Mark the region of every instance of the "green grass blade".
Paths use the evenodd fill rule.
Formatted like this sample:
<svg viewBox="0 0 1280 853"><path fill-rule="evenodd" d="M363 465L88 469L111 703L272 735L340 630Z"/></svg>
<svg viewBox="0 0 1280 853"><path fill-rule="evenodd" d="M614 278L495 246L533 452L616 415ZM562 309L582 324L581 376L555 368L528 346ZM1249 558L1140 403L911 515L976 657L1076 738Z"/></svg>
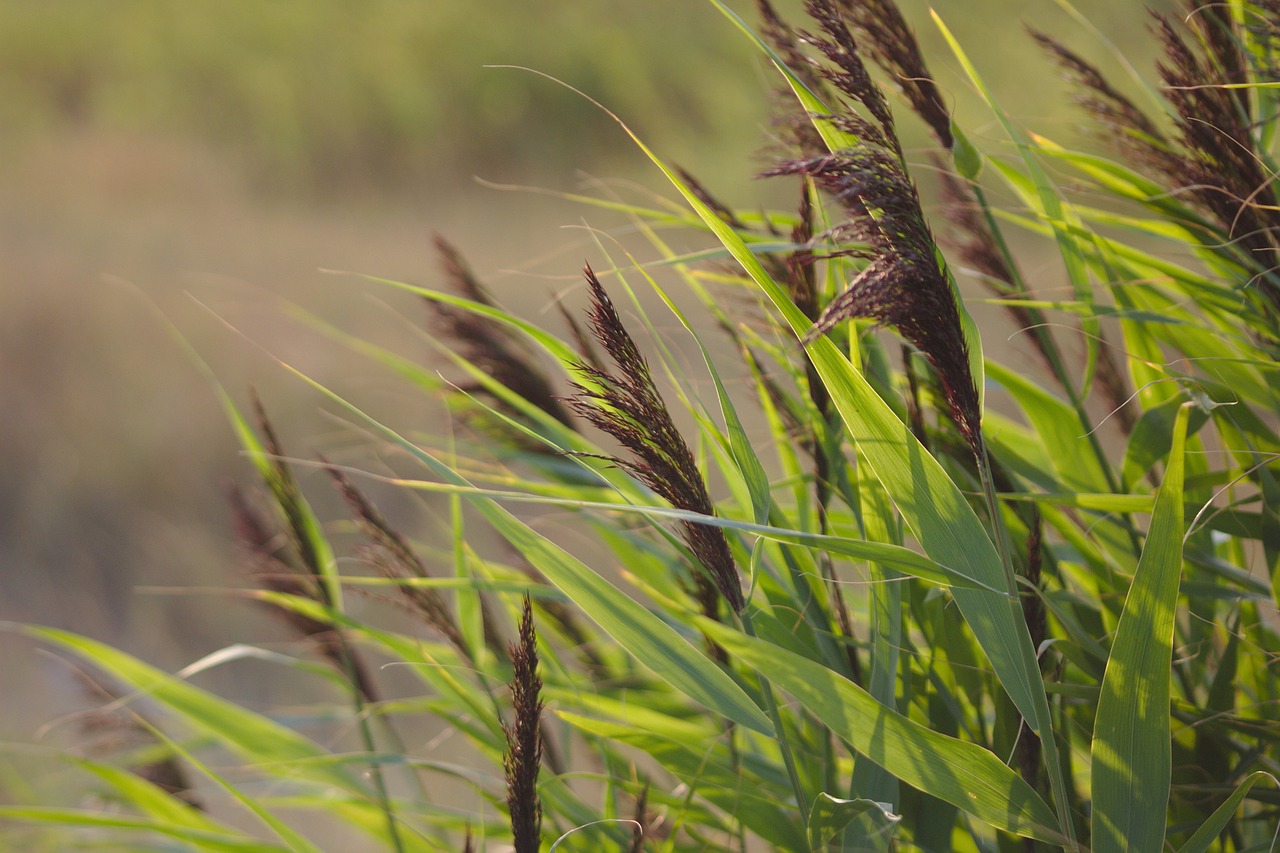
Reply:
<svg viewBox="0 0 1280 853"><path fill-rule="evenodd" d="M894 570L873 561L867 569L871 585L868 608L870 618L869 637L870 672L865 684L870 695L887 707L896 710L900 653L903 646L903 584L896 582L901 576ZM860 470L858 494L867 536L873 540L892 541L900 538L890 501L883 488L870 471ZM858 761L855 765L850 791L852 796L898 805L901 801L898 781L873 762ZM864 830L874 831L880 828L877 821L863 820L854 824L845 837L845 843L857 844L871 840L861 837Z"/></svg>
<svg viewBox="0 0 1280 853"><path fill-rule="evenodd" d="M1280 781L1276 776L1264 771L1256 771L1248 776L1233 793L1187 841L1178 849L1178 853L1203 853L1219 838L1247 794L1259 782L1265 780L1280 788Z"/></svg>
<svg viewBox="0 0 1280 853"><path fill-rule="evenodd" d="M856 820L865 816L868 830L859 837L858 850L890 850L894 829L901 818L885 810L882 804L865 798L853 799L842 799L823 793L816 798L810 813L808 825L809 846L813 850L824 850L834 837Z"/></svg>
<svg viewBox="0 0 1280 853"><path fill-rule="evenodd" d="M21 630L30 636L73 652L117 678L148 698L168 708L197 730L216 738L248 761L272 772L288 773L291 764L328 755L324 749L298 732L202 690L103 643L58 629L36 626L22 626ZM326 768L313 774L312 780L365 796L370 794L356 776L338 768Z"/></svg>
<svg viewBox="0 0 1280 853"><path fill-rule="evenodd" d="M314 558L328 602L338 612L344 611L341 585L339 581L335 556L319 521L309 503L299 494L290 494L282 481L280 472L276 470L273 459L223 387L215 381L215 388L237 436L261 477L271 490L282 514L291 509L297 517L287 519L291 528L296 528L299 537L296 543L300 549L309 550Z"/></svg>
<svg viewBox="0 0 1280 853"><path fill-rule="evenodd" d="M1192 404L1183 404L1175 424L1172 449L1143 550L1125 604L1108 661L1098 705L1092 745L1092 835L1094 851L1158 851L1163 847L1171 773L1170 671L1174 629L1174 613L1180 581L1185 523L1183 505L1184 451L1187 424Z"/></svg>
<svg viewBox="0 0 1280 853"><path fill-rule="evenodd" d="M142 818L105 812L53 807L27 806L0 806L0 819L45 823L67 828L96 828L156 834L190 844L194 849L232 853L280 853L289 849L257 840L192 827L182 823L171 823L155 818Z"/></svg>
<svg viewBox="0 0 1280 853"><path fill-rule="evenodd" d="M1082 492L1107 492L1111 490L1107 476L1098 459L1093 453L1074 408L1016 372L1002 365L991 363L987 373L1012 395L1024 412L1035 432L1042 442L1062 482Z"/></svg>
<svg viewBox="0 0 1280 853"><path fill-rule="evenodd" d="M1012 121L999 105L963 49L937 12L930 9L933 20L967 75L1010 138L1016 145L1038 194L1045 216L1052 228L1072 286L1078 298L1084 299L1091 290L1084 257L1076 238L1070 233L1072 225L1076 224L1074 215L1064 206L1060 195L1035 157L1033 143ZM1091 328L1097 321L1086 318L1086 331L1097 331Z"/></svg>
<svg viewBox="0 0 1280 853"><path fill-rule="evenodd" d="M489 319L522 333L545 350L563 366L571 368L582 361L577 353L560 339L533 324L523 320L499 308L438 291L393 280L370 276L362 276L365 280L405 291L427 299L467 311L481 317Z"/></svg>
<svg viewBox="0 0 1280 853"><path fill-rule="evenodd" d="M113 788L116 795L126 801L131 807L156 820L213 833L230 833L230 829L209 818L204 811L137 774L129 770L85 759L76 759L75 764L84 770L97 776Z"/></svg>
<svg viewBox="0 0 1280 853"><path fill-rule="evenodd" d="M167 746L189 766L215 784L268 827L295 853L322 853L319 849L265 806L259 797L251 796L169 737L153 726L147 725L151 732L159 741ZM400 845L396 844L393 849L401 850ZM292 769L299 767L295 762Z"/></svg>
<svg viewBox="0 0 1280 853"><path fill-rule="evenodd" d="M665 292L654 283L654 288L667 306L689 333L698 347L715 386L718 400L725 423L731 453L749 492L753 513L753 521L759 525L768 522L771 501L770 488L767 475L747 435L746 431L708 351L692 325L684 314Z"/></svg>
<svg viewBox="0 0 1280 853"><path fill-rule="evenodd" d="M640 514L655 519L686 521L759 536L773 541L820 550L857 560L873 561L919 579L945 586L988 593L1005 598L1002 580L982 580L903 546L834 535L827 535L743 522L717 516L710 516L666 506L650 506L582 500L480 488L465 482L438 482L414 480L393 480L397 484L422 491L465 495L503 503L527 503L583 509Z"/></svg>
<svg viewBox="0 0 1280 853"><path fill-rule="evenodd" d="M809 711L858 751L908 784L960 808L992 826L1015 834L1051 842L1063 841L1053 812L1026 782L991 753L974 744L944 736L885 707L864 690L824 666L773 645L713 623L701 619L700 623L732 656L766 674L774 685L792 695Z"/></svg>

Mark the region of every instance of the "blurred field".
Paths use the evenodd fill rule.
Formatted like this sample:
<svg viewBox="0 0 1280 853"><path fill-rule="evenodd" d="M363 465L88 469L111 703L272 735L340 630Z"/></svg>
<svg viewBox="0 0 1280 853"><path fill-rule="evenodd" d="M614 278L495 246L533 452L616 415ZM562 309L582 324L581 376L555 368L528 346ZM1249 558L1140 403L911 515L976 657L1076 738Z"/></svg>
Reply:
<svg viewBox="0 0 1280 853"><path fill-rule="evenodd" d="M767 186L749 182L764 135L770 78L750 46L710 4L680 0L589 0L454 2L286 0L243 2L0 0L0 592L0 619L53 623L111 641L171 669L232 641L278 641L285 635L251 608L211 593L172 595L138 588L237 585L221 481L250 479L209 384L170 335L155 308L169 318L240 401L251 384L259 388L292 451L304 456L334 424L320 415L317 402L219 317L256 342L407 424L427 406L289 316L282 303L296 302L355 333L400 342L402 352L427 354L396 315L421 320L416 302L321 269L351 270L421 283L435 281L430 232L450 234L500 294L518 291L536 313L592 253L587 242L559 225L610 220L562 201L480 188L471 177L572 191L579 171L660 185L613 124L573 93L526 72L483 68L488 64L527 65L576 85L627 117L659 151L738 203L769 198ZM1073 137L1076 119L1052 70L1019 31L1019 14L1062 36L1111 69L1106 52L1049 0L1031 3L941 0L935 5L969 47L1010 109L1029 123ZM76 698L65 676L6 635L0 642L0 682L6 685L0 736L21 738ZM1080 2L1090 20L1146 62L1138 3ZM270 698L271 686L217 676L210 682L249 700ZM962 110L976 107L946 61L934 68ZM902 4L929 44L936 44L921 3ZM733 5L752 20L750 3Z"/></svg>

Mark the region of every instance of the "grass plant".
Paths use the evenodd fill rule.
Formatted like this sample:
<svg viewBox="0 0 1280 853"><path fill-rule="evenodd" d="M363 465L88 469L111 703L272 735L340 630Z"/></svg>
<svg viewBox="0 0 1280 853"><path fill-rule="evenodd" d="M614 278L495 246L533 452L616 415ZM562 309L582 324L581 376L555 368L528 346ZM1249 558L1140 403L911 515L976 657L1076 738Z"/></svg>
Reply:
<svg viewBox="0 0 1280 853"><path fill-rule="evenodd" d="M756 26L712 0L778 75L777 157L760 177L794 186L793 211L735 209L621 125L675 194L660 206L612 196L584 200L624 215L651 257L602 239L585 275L586 318L565 307L556 332L504 310L445 239L436 242L446 289L382 282L426 302L447 376L369 341L339 340L448 404L453 429L410 435L297 373L368 438L373 454L361 464L291 458L259 402L251 419L220 389L231 421L265 486L258 496L233 492L234 519L258 600L284 619L323 662L261 654L337 685L353 740L331 749L279 715L236 705L89 638L33 625L19 629L93 667L146 749L68 763L108 792L111 809L11 802L0 816L32 849L69 843L255 851L330 849L316 819L362 834L365 849L428 850L1275 850L1278 840L1280 526L1279 207L1274 186L1280 59L1280 3L1238 0L1151 18L1164 55L1143 107L1055 35L1029 34L1070 77L1098 135L1098 151L1071 151L1007 116L983 78L982 62L932 18L952 53L929 61L959 67L990 115L953 115L907 22L892 1L809 0L802 26L758 0ZM433 498L440 523L411 533L393 527L365 490L386 483ZM403 737L403 727L429 715L469 745L466 763L445 763ZM322 521L298 483L300 464L328 471L354 522ZM1026 351L999 358L969 311L984 302L1006 310ZM904 150L896 128L902 111L915 112L937 143L928 154ZM388 597L414 618L412 629L350 603L358 591ZM405 665L416 688L390 695L380 682L387 664ZM1041 250L1054 252L1066 290L1045 288ZM939 172L940 204L923 202L916 177ZM1007 137L980 148L976 128L992 119ZM547 521L549 509L570 520L572 548ZM439 804L447 786L468 791L469 806ZM989 297L962 296L959 281L984 286ZM495 535L506 543L499 557L478 544Z"/></svg>

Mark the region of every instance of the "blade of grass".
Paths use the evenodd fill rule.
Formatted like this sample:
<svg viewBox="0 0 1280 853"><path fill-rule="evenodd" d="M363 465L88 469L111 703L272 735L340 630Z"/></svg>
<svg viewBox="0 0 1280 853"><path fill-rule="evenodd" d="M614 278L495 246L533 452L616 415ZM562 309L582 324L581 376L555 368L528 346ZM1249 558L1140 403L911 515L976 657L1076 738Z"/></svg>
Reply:
<svg viewBox="0 0 1280 853"><path fill-rule="evenodd" d="M945 800L993 826L1023 836L1056 843L1064 841L1052 811L1029 785L991 753L976 745L941 735L886 707L856 685L815 662L708 620L698 622L736 658L767 674L780 689L785 690L859 752L915 788Z"/></svg>
<svg viewBox="0 0 1280 853"><path fill-rule="evenodd" d="M770 540L820 550L854 559L874 561L917 578L952 588L990 593L1004 597L1003 587L972 577L903 546L832 535L817 534L743 522L717 516L709 516L665 506L649 506L558 498L548 496L480 488L469 484L398 479L391 479L394 483L422 491L461 494L503 503L526 503L639 514L654 518L687 521L757 535Z"/></svg>
<svg viewBox="0 0 1280 853"><path fill-rule="evenodd" d="M1187 424L1193 403L1180 407L1173 432L1173 444L1145 543L1125 604L1106 669L1098 705L1092 745L1092 842L1094 851L1159 851L1164 843L1171 774L1170 730L1170 673L1174 628L1174 613L1180 581L1185 523L1183 507L1184 452Z"/></svg>
<svg viewBox="0 0 1280 853"><path fill-rule="evenodd" d="M169 708L196 729L214 737L254 764L287 774L291 763L327 755L324 749L303 735L253 712L201 690L103 643L63 630L38 626L20 626L19 631L74 653L128 684L141 694ZM369 793L355 776L334 768L317 775L316 781L364 796Z"/></svg>
<svg viewBox="0 0 1280 853"><path fill-rule="evenodd" d="M162 835L194 846L198 849L231 853L278 853L291 849L260 841L192 827L181 823L171 823L155 818L145 818L111 814L101 811L39 806L0 806L0 819L46 823L62 827L103 828L141 832Z"/></svg>
<svg viewBox="0 0 1280 853"><path fill-rule="evenodd" d="M1232 794L1188 840L1178 849L1178 853L1204 853L1220 837L1247 794L1260 781L1267 781L1280 788L1280 779L1265 771L1255 771L1240 784Z"/></svg>

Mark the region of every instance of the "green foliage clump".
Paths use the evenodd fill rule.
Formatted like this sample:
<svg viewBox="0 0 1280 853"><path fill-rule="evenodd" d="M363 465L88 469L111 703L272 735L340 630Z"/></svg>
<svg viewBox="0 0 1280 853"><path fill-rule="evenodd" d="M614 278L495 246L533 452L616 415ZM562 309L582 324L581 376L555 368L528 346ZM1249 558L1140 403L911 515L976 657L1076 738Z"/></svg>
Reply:
<svg viewBox="0 0 1280 853"><path fill-rule="evenodd" d="M319 651L349 699L355 750L328 749L279 719L238 707L88 638L32 626L30 634L90 661L118 683L123 706L145 697L160 716L131 718L157 750L134 776L107 762L78 761L124 804L118 811L8 805L0 816L101 838L173 839L199 849L317 850L325 841L295 814L323 814L393 850L478 849L773 850L884 849L1253 850L1274 847L1277 815L1276 609L1280 599L1280 394L1275 365L1280 325L1280 209L1273 186L1280 4L1239 0L1155 20L1163 57L1151 106L1140 106L1056 37L1032 34L1074 82L1110 154L1073 151L1011 120L940 16L933 23L1011 144L984 151L971 128L986 119L953 113L895 3L810 0L805 28L793 27L762 0L757 30L712 0L768 60L786 97L770 179L794 182L795 212L734 210L623 127L681 198L657 207L588 198L625 216L654 258L603 259L585 273L591 303L584 322L566 308L560 335L503 310L447 242L437 242L449 290L387 283L428 300L437 318L432 339L454 372L451 380L366 340L348 343L448 403L460 434L410 436L317 385L317 392L422 475L392 475L390 464L336 465L323 458L365 543L348 554L300 490L292 462L260 406L253 426L224 394L231 420L265 484L270 514L236 493L236 526L263 600ZM362 477L441 497L442 524L413 539L396 529L367 496ZM473 753L450 764L403 744L400 729L422 714L441 720ZM1045 291L1034 284L1011 232L1022 231L1055 249L1069 289ZM985 302L1009 312L1027 351L998 358L968 310ZM393 597L422 630L401 630L343 602L370 587ZM932 162L903 149L888 89L934 133ZM643 281L701 358L690 367L662 339ZM407 663L415 688L390 696L369 661ZM944 217L922 201L913 176L928 167L942 174ZM682 254L668 237L675 228L706 235L712 248ZM568 515L578 547L570 551L539 507ZM473 802L444 807L431 792L463 785ZM961 298L961 279L976 279L992 298ZM702 301L697 315L681 308L672 283ZM509 546L495 558L477 544L493 532ZM219 815L231 807L256 819L248 830ZM210 743L237 757L215 765Z"/></svg>

